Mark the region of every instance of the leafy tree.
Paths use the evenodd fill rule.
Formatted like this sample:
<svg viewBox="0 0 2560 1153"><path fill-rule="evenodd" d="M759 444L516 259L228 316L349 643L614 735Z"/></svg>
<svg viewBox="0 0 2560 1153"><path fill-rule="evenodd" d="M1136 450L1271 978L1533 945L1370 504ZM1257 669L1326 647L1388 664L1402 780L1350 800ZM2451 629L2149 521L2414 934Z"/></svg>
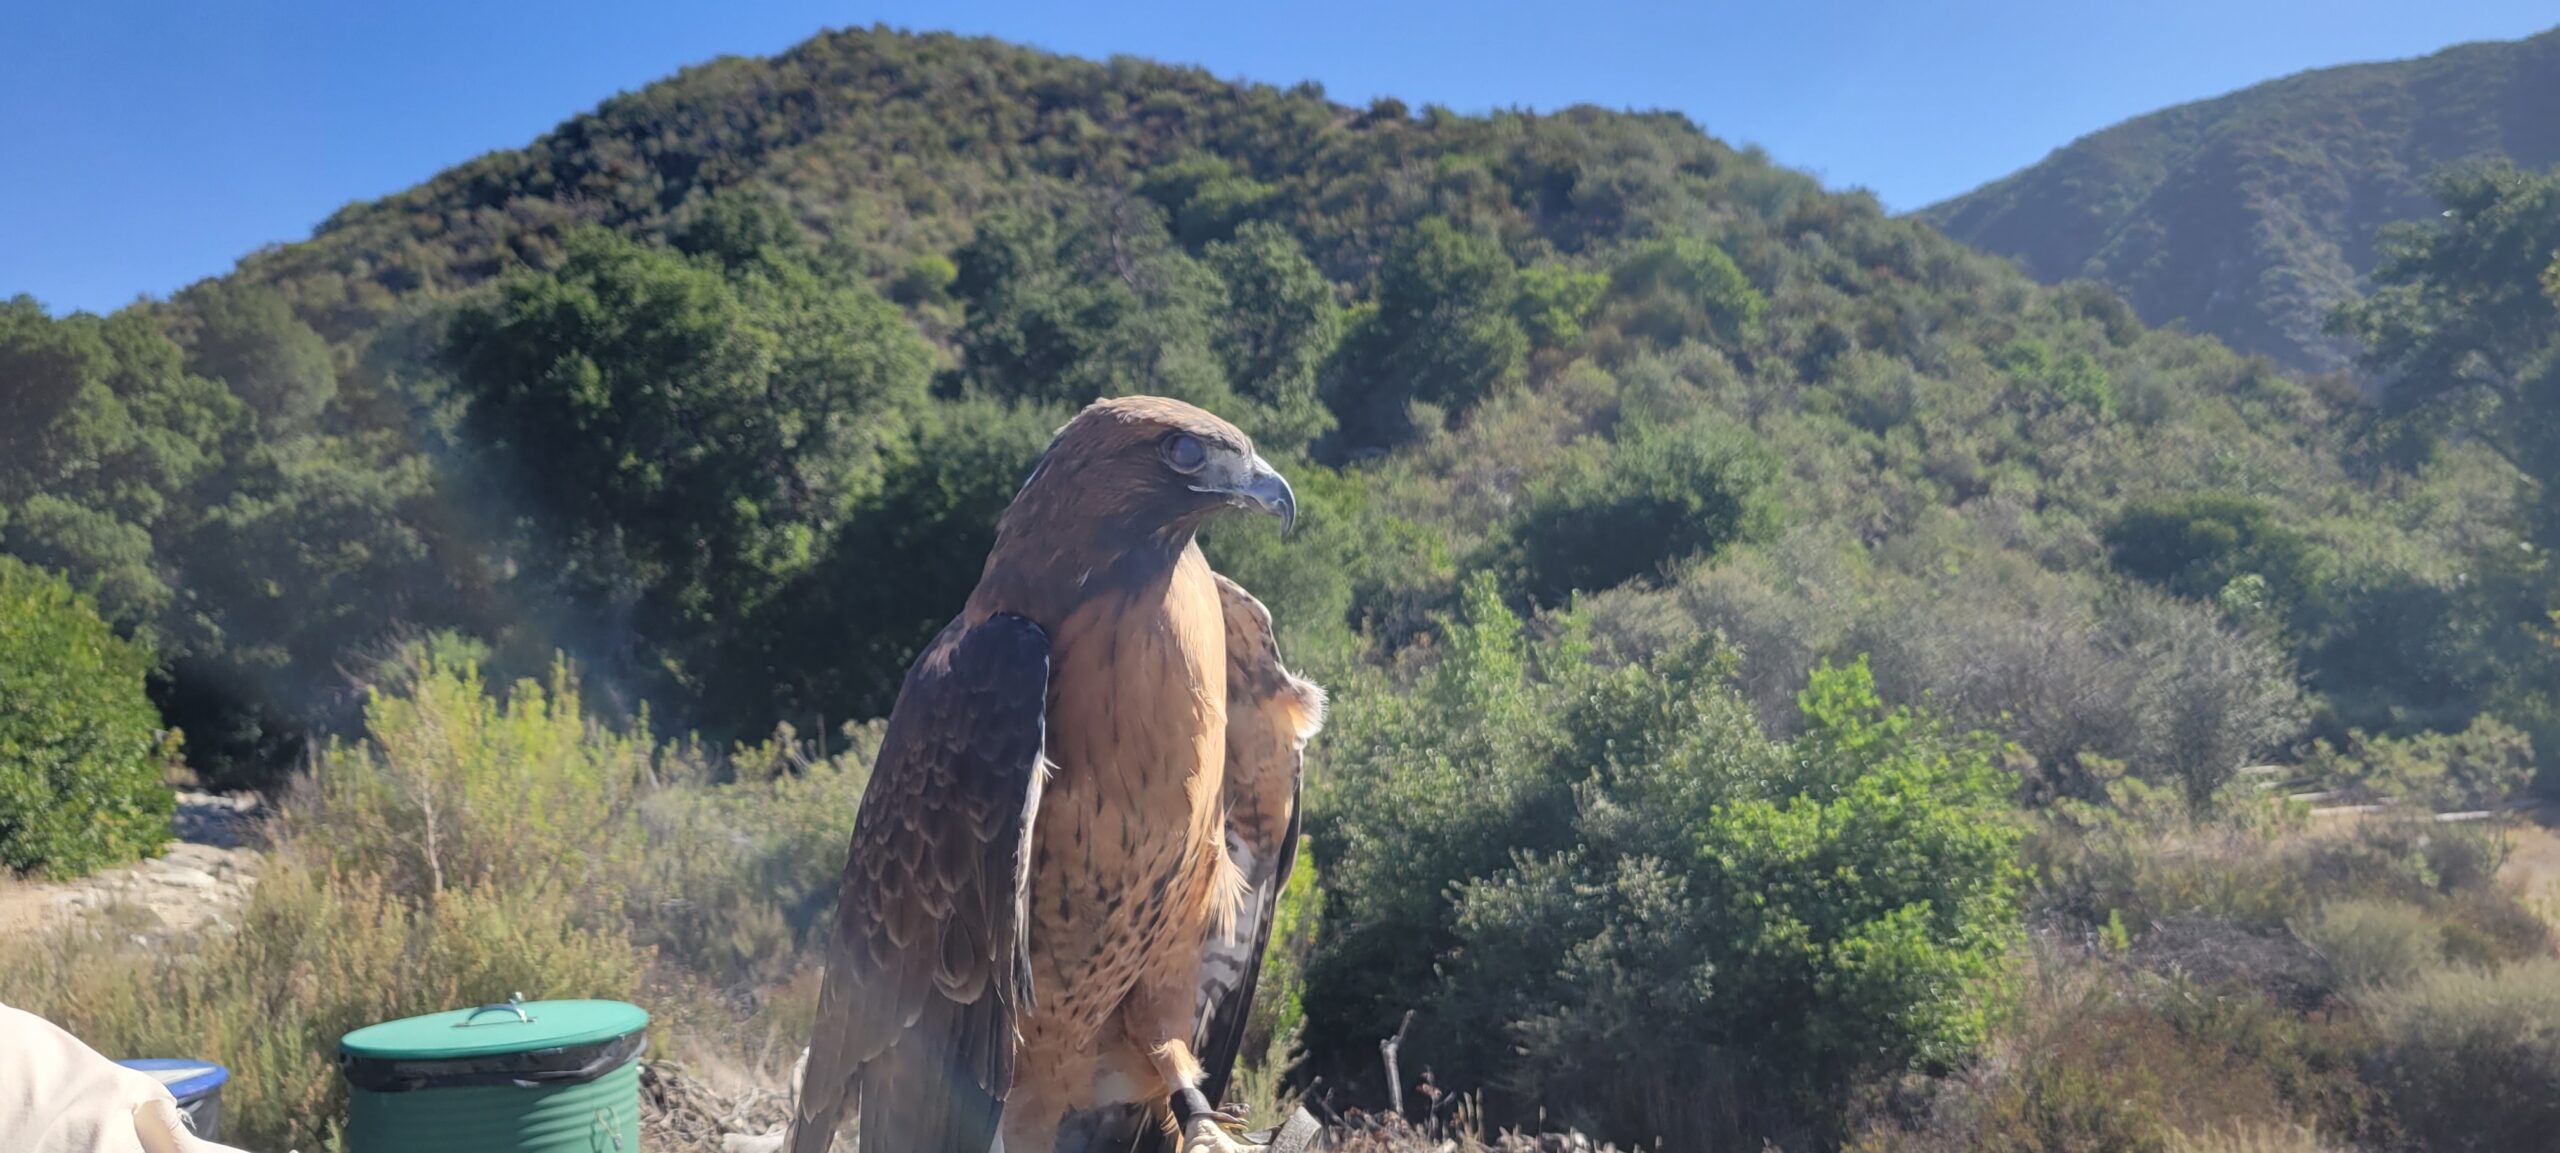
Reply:
<svg viewBox="0 0 2560 1153"><path fill-rule="evenodd" d="M714 711L746 723L778 714L795 722L821 714L839 719L888 715L908 663L961 608L982 569L998 521L1057 427L1071 415L1064 408L1012 407L977 399L929 411L893 454L879 490L864 500L827 544L817 562L740 631L763 647L754 680L733 689L713 688Z"/></svg>
<svg viewBox="0 0 2560 1153"><path fill-rule="evenodd" d="M2311 777L2327 788L2353 790L2365 797L2384 800L2406 800L2441 811L2504 808L2519 800L2533 773L2533 752L2529 736L2485 712L2460 732L2422 732L2405 739L2352 732L2340 743L2315 742L2302 762Z"/></svg>
<svg viewBox="0 0 2560 1153"><path fill-rule="evenodd" d="M1446 631L1450 646L1413 703L1345 701L1319 824L1328 917L1307 1003L1316 1044L1353 1050L1410 1005L1424 1012L1408 1051L1451 1084L1489 1086L1498 1113L1525 1116L1539 1106L1618 1138L1703 1146L1807 1123L1837 1125L1843 1090L1872 1074L1955 1063L1986 1040L2011 947L2019 937L2014 827L1990 742L1881 703L1862 664L1817 672L1802 702L1806 731L1789 745L1771 745L1723 679L1731 664L1710 646L1608 671L1591 666L1573 621L1545 646L1529 650L1490 586L1478 581ZM1736 1087L1738 1111L1694 1090L1715 1079Z"/></svg>
<svg viewBox="0 0 2560 1153"><path fill-rule="evenodd" d="M1511 312L1516 298L1516 267L1495 238L1461 230L1444 217L1429 217L1413 228L1389 251L1379 272L1375 309L1362 315L1345 343L1346 362L1335 375L1327 396L1350 447L1389 446L1412 434L1411 405L1417 402L1460 415L1517 378L1529 339Z"/></svg>
<svg viewBox="0 0 2560 1153"><path fill-rule="evenodd" d="M2445 210L2440 219L2390 229L2370 297L2338 310L2331 327L2362 339L2365 363L2392 380L2387 399L2395 408L2428 412L2498 453L2525 477L2536 539L2547 547L2560 545L2560 514L2547 497L2560 473L2560 320L2545 285L2555 251L2560 253L2560 170L2533 174L2502 161L2446 170L2432 184Z"/></svg>
<svg viewBox="0 0 2560 1153"><path fill-rule="evenodd" d="M2136 578L2192 599L2215 600L2235 581L2253 575L2263 580L2286 605L2300 606L2320 593L2334 561L2282 521L2265 502L2230 493L2197 493L2136 502L2128 506L2105 531L2116 566Z"/></svg>
<svg viewBox="0 0 2560 1153"><path fill-rule="evenodd" d="M2075 348L2057 355L2049 343L2035 338L2020 338L2003 346L1994 354L1993 361L2019 385L2039 397L2048 396L2099 417L2112 415L2117 404L2111 380L2104 366L2087 352Z"/></svg>
<svg viewBox="0 0 2560 1153"><path fill-rule="evenodd" d="M2341 577L2306 644L2308 670L2337 718L2337 725L2403 733L2422 729L2459 730L2501 693L2502 674L2525 672L2524 684L2536 675L2529 660L2530 635L2515 622L2512 591L2480 582L2435 581L2385 570ZM2520 671L2510 660L2528 659Z"/></svg>
<svg viewBox="0 0 2560 1153"><path fill-rule="evenodd" d="M1169 243L1159 211L1147 202L1123 197L1072 207L1060 214L1015 210L981 221L976 237L957 256L958 276L952 288L969 310L960 338L973 380L990 396L1019 402L1078 405L1106 396L1149 394L1173 396L1217 410L1232 409L1234 398L1215 344L1225 289L1213 272Z"/></svg>
<svg viewBox="0 0 2560 1153"><path fill-rule="evenodd" d="M1194 247L1232 237L1243 227L1271 211L1282 190L1238 172L1225 158L1206 152L1193 152L1150 171L1139 184L1141 193L1160 204L1171 217L1174 233L1184 245Z"/></svg>
<svg viewBox="0 0 2560 1153"><path fill-rule="evenodd" d="M1530 676L1531 652L1490 575L1478 573L1464 586L1455 612L1437 621L1437 663L1413 692L1391 692L1375 678L1331 685L1334 708L1322 750L1324 764L1309 822L1327 909L1305 999L1311 1050L1353 1054L1396 1030L1400 1016L1430 990L1438 958L1457 943L1446 890L1461 879L1494 875L1516 852L1554 850L1570 842L1571 784L1549 771L1568 743L1559 699L1568 689ZM1421 1022L1430 1062L1469 1085L1486 1071L1461 1064L1463 1047L1449 1040L1462 1023L1434 1020Z"/></svg>
<svg viewBox="0 0 2560 1153"><path fill-rule="evenodd" d="M711 196L691 219L683 224L669 237L671 246L688 255L708 258L731 270L758 265L779 266L809 262L811 246L796 222L779 202L752 191L737 191Z"/></svg>
<svg viewBox="0 0 2560 1153"><path fill-rule="evenodd" d="M1946 1067L1986 1041L2007 951L2019 940L2016 853L2021 831L2006 816L2007 779L1995 767L1994 744L1984 736L1953 734L1919 713L1884 706L1862 664L1816 671L1802 704L1807 728L1791 747L1791 769L1768 795L1739 800L1711 816L1696 842L1710 877L1705 899L1731 925L1720 1033L1734 1044L1775 1044L1757 1056L1810 1113L1864 1073L1904 1066Z"/></svg>
<svg viewBox="0 0 2560 1153"><path fill-rule="evenodd" d="M223 441L243 419L241 408L220 386L183 371L180 350L138 309L103 318L85 314L54 320L22 296L0 306L0 406L0 510L15 506L14 514L0 517L0 543L22 557L63 570L95 592L108 616L129 626L150 626L171 604L169 565L155 552L153 532L175 513L184 518L189 489L223 461Z"/></svg>
<svg viewBox="0 0 2560 1153"><path fill-rule="evenodd" d="M403 628L469 618L468 594L452 581L432 528L440 516L430 462L387 443L324 437L252 445L230 483L172 548L185 557L186 586L168 630L179 675L161 694L163 708L191 734L191 754L200 773L217 784L256 784L272 764L289 759L310 727L354 722L362 700L344 670L347 655L376 651Z"/></svg>
<svg viewBox="0 0 2560 1153"><path fill-rule="evenodd" d="M2390 633L2370 627L2342 629L2331 645L2342 656L2383 674L2367 678L2383 701L2357 720L2387 723L2418 694L2406 691L2409 671L2427 669L2437 709L2409 709L2438 727L2458 728L2486 698L2499 697L2512 716L2534 718L2547 765L2560 724L2543 702L2560 668L2533 639L2532 629L2560 600L2560 573L2548 560L2560 543L2560 502L2551 497L2560 479L2560 312L2553 308L2551 264L2560 247L2560 169L2534 174L2497 160L2441 172L2432 183L2445 212L2434 220L2390 229L2372 295L2337 311L2331 327L2362 339L2365 363L2391 381L2386 403L2495 453L2515 469L2519 518L2534 552L2521 562L2512 550L2492 547L2469 561L2477 576L2454 589L2431 589L2406 580L2385 583L2441 603L2453 618L2420 635L2401 634L2412 652L2444 653L2453 660L2399 662L2386 654ZM2368 611L2350 622L2361 626L2381 614ZM2412 608L2407 596L2382 607Z"/></svg>
<svg viewBox="0 0 2560 1153"><path fill-rule="evenodd" d="M401 624L449 619L462 600L444 578L427 525L438 520L428 465L392 434L345 437L322 431L335 388L329 353L272 291L210 282L183 293L170 321L191 346L184 352L145 309L51 320L24 300L0 312L0 358L20 370L19 416L32 434L0 469L0 506L10 509L1 543L20 558L61 569L165 663L153 694L196 738L190 745L198 774L215 784L254 783L263 766L288 761L303 726L353 705L340 660L379 642Z"/></svg>
<svg viewBox="0 0 2560 1153"><path fill-rule="evenodd" d="M63 578L0 555L0 868L74 876L154 852L167 841L175 799L160 777L177 756L178 736L162 728L145 692L144 679L151 663L148 652L115 636L87 598L77 595Z"/></svg>
<svg viewBox="0 0 2560 1153"><path fill-rule="evenodd" d="M1533 347L1560 348L1571 344L1581 334L1583 321L1597 308L1609 289L1609 277L1601 273L1580 271L1564 264L1546 263L1529 267L1521 271L1515 314Z"/></svg>
<svg viewBox="0 0 2560 1153"><path fill-rule="evenodd" d="M945 301L958 277L957 267L949 257L939 254L928 254L915 258L906 265L892 286L892 297L903 304L916 307Z"/></svg>
<svg viewBox="0 0 2560 1153"><path fill-rule="evenodd" d="M1213 339L1231 387L1259 410L1247 421L1248 431L1266 451L1295 451L1332 427L1333 417L1318 396L1318 371L1340 341L1342 318L1331 285L1284 228L1258 220L1241 227L1231 240L1210 243L1202 260L1222 280L1227 298Z"/></svg>
<svg viewBox="0 0 2560 1153"><path fill-rule="evenodd" d="M1555 473L1532 484L1509 528L1507 564L1516 589L1543 604L1564 604L1576 590L1600 591L1634 579L1658 576L1671 563L1710 554L1730 543L1766 535L1776 518L1766 494L1774 470L1766 459L1734 434L1691 428L1638 431L1613 447L1571 455Z"/></svg>
<svg viewBox="0 0 2560 1153"><path fill-rule="evenodd" d="M1624 300L1624 329L1667 345L1691 338L1735 348L1758 328L1767 300L1721 247L1693 236L1680 235L1635 246L1619 263L1612 275L1612 291Z"/></svg>
<svg viewBox="0 0 2560 1153"><path fill-rule="evenodd" d="M148 633L155 632L176 599L168 564L156 550L151 532L141 525L115 517L112 512L47 493L37 493L17 505L6 526L9 549L22 559L80 575L82 586L100 602L108 616Z"/></svg>
<svg viewBox="0 0 2560 1153"><path fill-rule="evenodd" d="M191 372L221 382L246 405L266 436L279 437L308 432L337 394L337 379L330 350L319 334L296 317L288 301L273 289L246 283L207 281L180 294L175 302L188 323L188 367Z"/></svg>
<svg viewBox="0 0 2560 1153"><path fill-rule="evenodd" d="M925 388L931 354L892 307L866 289L828 287L803 265L763 260L769 240L746 243L759 257L729 269L590 229L573 236L557 271L519 274L459 312L451 327L447 354L471 404L467 428L516 486L540 528L536 541L568 591L605 607L603 642L622 671L651 664L636 647L644 637L694 676L714 672L734 618L750 614L810 565L857 505L877 490L884 449L895 444ZM740 246L723 240L704 251L737 258ZM758 236L751 228L732 228L718 237Z"/></svg>

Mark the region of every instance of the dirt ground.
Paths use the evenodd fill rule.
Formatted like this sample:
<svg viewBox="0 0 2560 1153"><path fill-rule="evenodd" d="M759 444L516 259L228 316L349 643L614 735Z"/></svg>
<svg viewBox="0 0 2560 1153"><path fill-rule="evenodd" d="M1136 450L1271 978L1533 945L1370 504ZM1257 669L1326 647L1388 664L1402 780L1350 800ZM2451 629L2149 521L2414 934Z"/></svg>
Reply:
<svg viewBox="0 0 2560 1153"><path fill-rule="evenodd" d="M67 918L89 915L120 905L142 919L140 928L179 933L224 920L245 898L264 856L250 843L261 805L255 795L227 795L183 792L172 827L178 838L164 855L75 880L59 882L16 880L0 874L0 936L33 932Z"/></svg>

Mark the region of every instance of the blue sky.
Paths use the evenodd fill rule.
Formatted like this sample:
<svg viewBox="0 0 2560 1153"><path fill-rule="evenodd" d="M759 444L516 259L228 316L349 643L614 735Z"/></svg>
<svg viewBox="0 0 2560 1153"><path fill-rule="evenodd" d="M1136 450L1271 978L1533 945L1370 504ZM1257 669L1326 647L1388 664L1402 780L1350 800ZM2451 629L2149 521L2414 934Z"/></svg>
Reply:
<svg viewBox="0 0 2560 1153"><path fill-rule="evenodd" d="M257 246L298 239L340 205L397 191L482 152L520 145L601 99L717 54L776 52L822 28L876 23L987 34L1080 55L1134 54L1203 65L1220 75L1283 83L1313 78L1346 103L1386 94L1468 110L1577 104L1678 108L1724 139L1754 144L1836 186L1867 186L1895 210L1917 207L2027 165L2073 138L2130 116L2314 66L2424 54L2457 42L2527 36L2560 20L2549 0L2417 4L2399 0L2003 0L1711 3L1300 0L1294 3L763 0L572 2L535 0L6 0L0 3L0 297L29 292L55 311L108 309L219 273Z"/></svg>

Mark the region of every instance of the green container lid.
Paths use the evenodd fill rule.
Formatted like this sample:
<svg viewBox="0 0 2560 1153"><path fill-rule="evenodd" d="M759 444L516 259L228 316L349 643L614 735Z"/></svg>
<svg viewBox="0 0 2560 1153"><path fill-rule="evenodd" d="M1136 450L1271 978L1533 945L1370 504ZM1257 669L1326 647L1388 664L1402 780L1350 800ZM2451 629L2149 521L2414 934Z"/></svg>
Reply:
<svg viewBox="0 0 2560 1153"><path fill-rule="evenodd" d="M562 1000L513 1003L435 1013L372 1025L347 1033L340 1043L343 1055L362 1060L411 1062L434 1061L599 1045L644 1030L650 1019L646 1011L628 1003L605 1000Z"/></svg>

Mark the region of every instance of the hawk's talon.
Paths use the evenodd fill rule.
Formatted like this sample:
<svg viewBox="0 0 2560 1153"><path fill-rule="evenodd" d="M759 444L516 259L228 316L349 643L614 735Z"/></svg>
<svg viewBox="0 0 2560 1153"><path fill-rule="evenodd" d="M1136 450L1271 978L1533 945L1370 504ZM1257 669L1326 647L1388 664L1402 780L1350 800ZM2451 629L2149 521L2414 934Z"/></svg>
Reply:
<svg viewBox="0 0 2560 1153"><path fill-rule="evenodd" d="M1182 1153L1256 1153L1269 1147L1243 1141L1245 1121L1231 1113L1213 1112L1195 1116L1187 1128Z"/></svg>

